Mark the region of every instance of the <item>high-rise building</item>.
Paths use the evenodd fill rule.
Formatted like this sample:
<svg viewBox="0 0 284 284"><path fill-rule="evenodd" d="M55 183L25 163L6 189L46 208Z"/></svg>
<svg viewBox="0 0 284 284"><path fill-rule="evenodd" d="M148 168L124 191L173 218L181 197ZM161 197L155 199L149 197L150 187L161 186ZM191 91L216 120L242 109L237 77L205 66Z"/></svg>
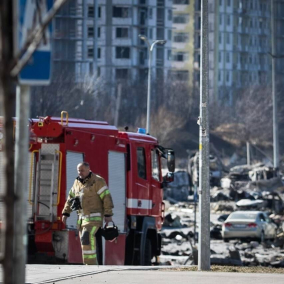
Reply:
<svg viewBox="0 0 284 284"><path fill-rule="evenodd" d="M76 75L76 80L80 80L83 76L96 74L103 77L109 82L114 82L121 79L127 79L131 80L147 78L148 66L148 48L145 42L138 37L139 33L145 35L151 44L153 40L160 39L164 39L168 41L164 46L156 45L152 53L152 59L153 77L163 75L172 66L169 58L171 47L172 11L172 1L166 0L70 0L57 16L55 21L54 52L54 70L63 70L63 67Z"/></svg>
<svg viewBox="0 0 284 284"><path fill-rule="evenodd" d="M216 100L228 104L233 104L240 90L251 86L262 85L270 86L271 82L271 55L270 57L272 36L271 27L271 1L265 0L208 0L208 19L209 61L209 95ZM192 1L182 0L173 1L173 3L182 2L184 6L184 13L190 18L189 6L194 2L194 58L188 57L188 61L183 63L183 66L173 65L182 71L185 65L192 66L194 71L193 78L193 86L198 86L200 79L200 44L201 22L201 0ZM274 16L275 20L275 37L276 55L283 55L284 37L284 0L274 0L275 12ZM284 75L283 67L284 59L276 58L276 81L280 82ZM188 23L184 23L178 29L186 31L184 36L190 36L188 29ZM191 52L188 46L187 52ZM177 12L174 9L174 16Z"/></svg>

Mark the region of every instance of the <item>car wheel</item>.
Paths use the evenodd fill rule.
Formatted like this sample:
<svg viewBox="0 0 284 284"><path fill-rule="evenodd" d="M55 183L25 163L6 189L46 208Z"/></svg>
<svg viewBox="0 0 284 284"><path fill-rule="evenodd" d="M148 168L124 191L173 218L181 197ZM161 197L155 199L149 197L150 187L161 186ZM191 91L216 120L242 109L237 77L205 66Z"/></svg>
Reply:
<svg viewBox="0 0 284 284"><path fill-rule="evenodd" d="M223 241L227 243L228 241L229 243L229 239L227 238L223 238Z"/></svg>

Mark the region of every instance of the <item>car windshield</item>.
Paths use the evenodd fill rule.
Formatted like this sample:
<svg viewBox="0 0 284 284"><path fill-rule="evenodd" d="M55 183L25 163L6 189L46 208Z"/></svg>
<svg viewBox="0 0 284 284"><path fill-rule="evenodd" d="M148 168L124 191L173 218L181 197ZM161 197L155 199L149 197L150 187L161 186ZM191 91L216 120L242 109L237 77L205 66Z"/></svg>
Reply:
<svg viewBox="0 0 284 284"><path fill-rule="evenodd" d="M258 213L242 212L236 212L234 213L233 213L227 218L231 220L234 219L255 219L257 214Z"/></svg>

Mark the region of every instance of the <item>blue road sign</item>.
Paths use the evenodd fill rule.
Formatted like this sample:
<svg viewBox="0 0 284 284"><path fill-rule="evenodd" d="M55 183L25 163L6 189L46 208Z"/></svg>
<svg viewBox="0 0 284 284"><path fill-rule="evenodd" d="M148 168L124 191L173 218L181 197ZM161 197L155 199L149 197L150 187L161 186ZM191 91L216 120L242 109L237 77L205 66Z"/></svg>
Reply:
<svg viewBox="0 0 284 284"><path fill-rule="evenodd" d="M46 85L50 83L51 71L51 45L52 23L46 30L41 43L37 49L33 54L31 58L25 67L21 71L18 78L18 82L23 85ZM46 14L51 8L53 4L54 0L16 0L17 4L16 6L17 28L16 30L15 45L18 52L24 44L30 32L34 30L36 27L42 20Z"/></svg>

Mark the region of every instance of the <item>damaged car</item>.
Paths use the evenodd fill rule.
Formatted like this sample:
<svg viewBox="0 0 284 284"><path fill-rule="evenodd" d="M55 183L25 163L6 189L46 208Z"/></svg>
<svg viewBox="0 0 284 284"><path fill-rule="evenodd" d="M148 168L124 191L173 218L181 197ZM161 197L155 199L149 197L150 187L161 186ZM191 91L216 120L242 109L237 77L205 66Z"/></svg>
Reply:
<svg viewBox="0 0 284 284"><path fill-rule="evenodd" d="M267 239L274 239L277 234L277 227L270 219L265 212L261 211L235 211L229 215L229 216L223 224L222 229L222 237L225 242L227 242L231 239L255 239L262 243Z"/></svg>

